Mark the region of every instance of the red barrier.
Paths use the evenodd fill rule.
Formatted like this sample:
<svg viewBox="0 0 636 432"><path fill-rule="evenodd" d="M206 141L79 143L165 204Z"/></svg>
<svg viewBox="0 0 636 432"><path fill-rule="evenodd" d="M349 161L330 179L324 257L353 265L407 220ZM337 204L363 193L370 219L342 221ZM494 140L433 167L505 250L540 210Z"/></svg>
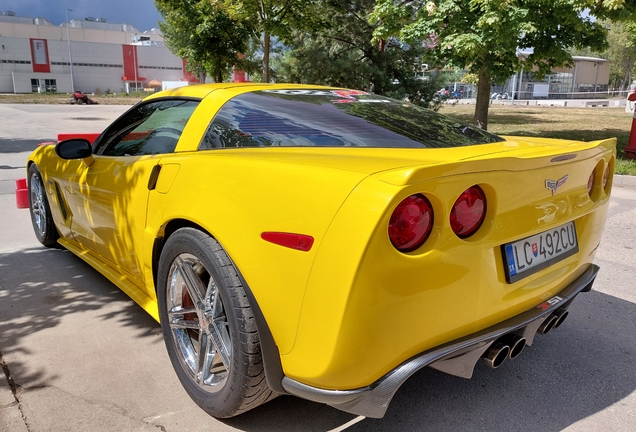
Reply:
<svg viewBox="0 0 636 432"><path fill-rule="evenodd" d="M16 204L17 208L29 208L29 195L26 180L26 178L16 179ZM58 134L57 139L60 142L69 139L82 138L88 140L91 144L99 137L100 133L67 133L63 134ZM53 142L42 142L37 146L48 145L53 145L57 143Z"/></svg>
<svg viewBox="0 0 636 432"><path fill-rule="evenodd" d="M16 180L16 204L17 208L29 208L29 199L27 186L25 178L21 178Z"/></svg>
<svg viewBox="0 0 636 432"><path fill-rule="evenodd" d="M58 142L60 142L69 139L84 139L88 140L92 144L96 140L100 133L60 133L57 137Z"/></svg>
<svg viewBox="0 0 636 432"><path fill-rule="evenodd" d="M626 157L632 159L636 159L636 110L635 108L629 140L627 147L625 149ZM628 95L628 103L632 102L636 103L636 92L635 92Z"/></svg>

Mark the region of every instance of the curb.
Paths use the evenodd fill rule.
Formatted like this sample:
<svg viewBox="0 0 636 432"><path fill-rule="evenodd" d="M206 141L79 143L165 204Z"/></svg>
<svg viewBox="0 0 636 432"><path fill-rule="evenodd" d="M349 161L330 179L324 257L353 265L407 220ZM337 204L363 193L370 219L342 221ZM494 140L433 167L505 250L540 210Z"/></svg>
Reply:
<svg viewBox="0 0 636 432"><path fill-rule="evenodd" d="M613 186L625 187L630 188L636 188L636 176L622 175L614 175L613 182Z"/></svg>

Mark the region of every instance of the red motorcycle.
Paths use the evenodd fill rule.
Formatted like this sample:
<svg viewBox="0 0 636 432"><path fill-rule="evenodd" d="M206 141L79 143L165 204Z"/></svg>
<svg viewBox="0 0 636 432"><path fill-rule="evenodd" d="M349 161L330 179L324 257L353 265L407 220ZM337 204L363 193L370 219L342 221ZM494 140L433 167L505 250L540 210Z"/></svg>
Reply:
<svg viewBox="0 0 636 432"><path fill-rule="evenodd" d="M85 104L97 104L99 103L89 98L87 95L80 91L75 91L72 95L70 102L72 104L73 104L77 103L78 105Z"/></svg>

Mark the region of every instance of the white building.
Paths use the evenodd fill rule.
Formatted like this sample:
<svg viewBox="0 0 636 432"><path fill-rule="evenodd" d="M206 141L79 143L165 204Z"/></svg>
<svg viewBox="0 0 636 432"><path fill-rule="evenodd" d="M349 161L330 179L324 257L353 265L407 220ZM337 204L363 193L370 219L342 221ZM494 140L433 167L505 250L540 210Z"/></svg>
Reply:
<svg viewBox="0 0 636 432"><path fill-rule="evenodd" d="M572 56L573 67L560 67L552 69L552 73L538 79L533 71L522 71L509 79L503 85L493 86L491 92L507 93L512 97L513 91L517 99L589 99L598 97L607 98L610 73L610 60L592 57ZM522 61L529 53L519 52L519 57Z"/></svg>
<svg viewBox="0 0 636 432"><path fill-rule="evenodd" d="M84 20L73 20L58 27L43 18L18 17L6 12L0 16L0 93L52 92L69 93L73 89L89 93L126 92L145 88L150 80L165 81L196 80L191 75L186 73L183 60L172 54L165 45L162 37L156 29L142 33L130 24L107 23L105 19L88 18Z"/></svg>

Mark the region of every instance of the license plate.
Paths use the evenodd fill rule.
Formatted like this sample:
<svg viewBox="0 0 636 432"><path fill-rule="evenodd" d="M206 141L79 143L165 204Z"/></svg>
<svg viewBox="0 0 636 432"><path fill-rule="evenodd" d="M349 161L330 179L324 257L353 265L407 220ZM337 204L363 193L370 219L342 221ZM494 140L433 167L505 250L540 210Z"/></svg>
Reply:
<svg viewBox="0 0 636 432"><path fill-rule="evenodd" d="M512 283L539 271L578 252L578 242L574 222L566 224L520 240L502 245L502 249L506 274L507 283Z"/></svg>

